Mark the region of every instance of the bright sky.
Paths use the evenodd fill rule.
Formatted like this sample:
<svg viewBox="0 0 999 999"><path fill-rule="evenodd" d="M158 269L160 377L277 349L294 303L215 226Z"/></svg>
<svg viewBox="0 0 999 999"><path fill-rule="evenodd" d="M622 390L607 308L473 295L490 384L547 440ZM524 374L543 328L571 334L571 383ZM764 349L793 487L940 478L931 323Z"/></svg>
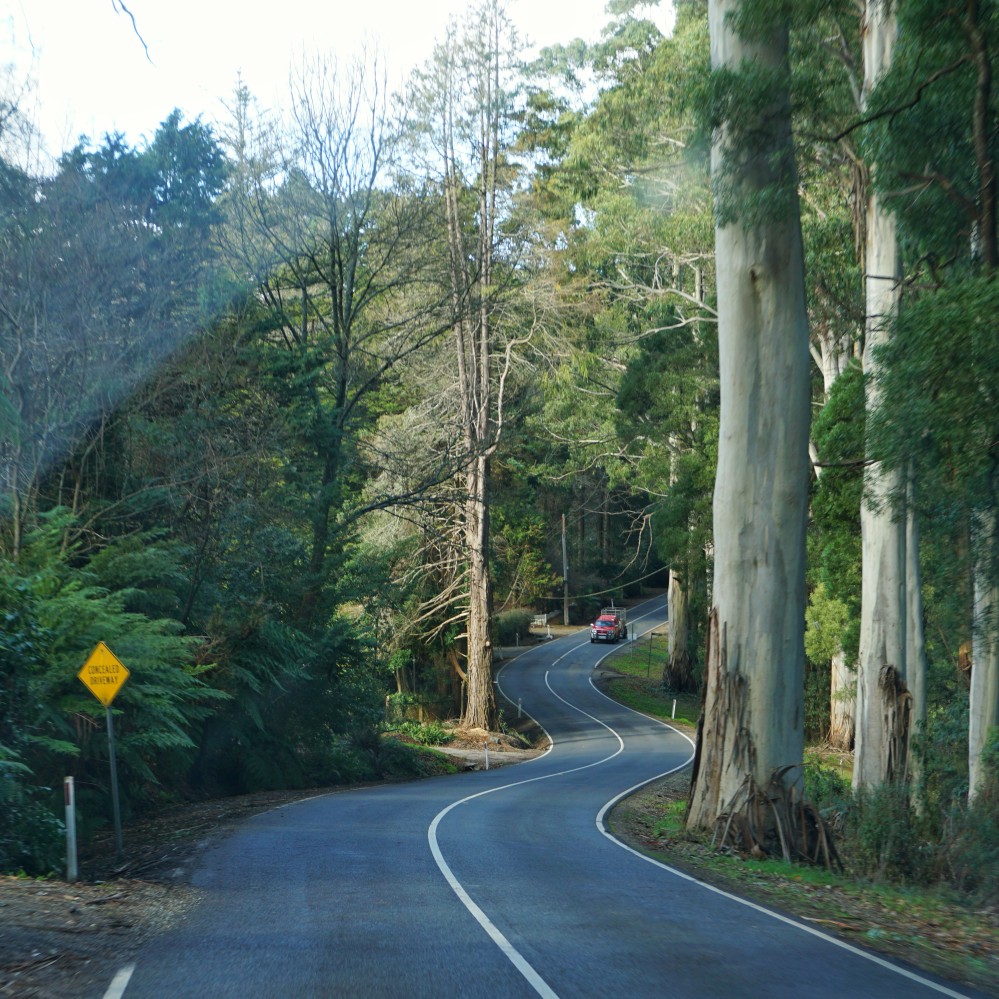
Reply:
<svg viewBox="0 0 999 999"><path fill-rule="evenodd" d="M0 0L0 63L13 62L22 74L30 70L36 85L31 101L50 156L72 146L81 133L99 140L107 132L122 130L133 144L150 137L174 107L180 107L188 121L202 114L207 122L223 115L221 101L231 96L238 74L264 106L286 106L289 68L306 50L354 54L366 39L376 42L387 56L391 83L401 81L408 70L424 61L451 14L461 15L468 0L277 0L248 4L234 0L124 0L149 50L149 58L117 0ZM595 41L609 18L604 11L606 0L508 0L508 11L522 36L540 46L578 38ZM670 1L652 2L646 14L662 25Z"/></svg>

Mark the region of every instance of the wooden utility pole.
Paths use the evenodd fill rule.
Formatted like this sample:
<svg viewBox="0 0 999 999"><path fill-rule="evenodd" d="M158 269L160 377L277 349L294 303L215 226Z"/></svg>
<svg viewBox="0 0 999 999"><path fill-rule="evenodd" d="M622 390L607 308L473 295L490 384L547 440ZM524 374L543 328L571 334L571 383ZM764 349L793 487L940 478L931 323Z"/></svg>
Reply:
<svg viewBox="0 0 999 999"><path fill-rule="evenodd" d="M562 546L563 568L563 625L569 626L569 597L568 574L567 548L566 531L566 518L564 512L562 515Z"/></svg>

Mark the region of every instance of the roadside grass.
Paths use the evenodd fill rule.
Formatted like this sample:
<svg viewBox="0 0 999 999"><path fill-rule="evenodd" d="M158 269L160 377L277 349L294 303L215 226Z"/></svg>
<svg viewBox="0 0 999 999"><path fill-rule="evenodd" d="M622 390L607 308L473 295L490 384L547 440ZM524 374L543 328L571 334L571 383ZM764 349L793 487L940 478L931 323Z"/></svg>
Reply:
<svg viewBox="0 0 999 999"><path fill-rule="evenodd" d="M673 800L666 805L660 817L653 827L653 836L658 840L679 838L685 834L685 827L687 802L683 800Z"/></svg>
<svg viewBox="0 0 999 999"><path fill-rule="evenodd" d="M713 850L707 838L686 838L681 830L681 838L670 840L667 832L661 847L664 859L711 884L760 903L790 913L810 925L858 945L897 957L944 977L973 985L991 995L998 995L996 973L999 968L999 934L991 914L968 907L966 901L945 890L875 883L866 879L803 864L792 864L776 859L755 860ZM686 812L686 802L679 802L681 814Z"/></svg>
<svg viewBox="0 0 999 999"><path fill-rule="evenodd" d="M422 746L411 749L419 761L419 773L423 776L433 776L458 773L460 769L450 757L436 749L428 746Z"/></svg>
<svg viewBox="0 0 999 999"><path fill-rule="evenodd" d="M613 699L639 712L662 720L695 726L700 709L700 697L695 694L672 695L662 691L657 684L638 677L612 678L606 685L605 690ZM676 702L674 715L674 697Z"/></svg>
<svg viewBox="0 0 999 999"><path fill-rule="evenodd" d="M943 977L972 985L986 994L999 997L999 929L994 908L982 910L948 889L874 882L850 871L850 857L844 857L845 873L771 858L756 860L713 848L710 833L690 832L685 827L689 775L676 774L657 785L648 785L617 805L609 818L611 830L640 850L707 883L790 914L808 924L857 945L896 957ZM602 665L620 676L608 676L600 686L610 697L651 717L696 726L700 708L699 694L675 695L663 689L659 680L666 654L665 637L652 636L615 650ZM852 755L822 744L805 748L806 780L820 794L851 786Z"/></svg>
<svg viewBox="0 0 999 999"><path fill-rule="evenodd" d="M668 655L668 636L654 633L623 644L614 650L604 661L605 667L622 675L608 680L606 691L612 698L642 713L658 718L695 726L700 712L701 699L699 693L672 693L662 688L661 677Z"/></svg>

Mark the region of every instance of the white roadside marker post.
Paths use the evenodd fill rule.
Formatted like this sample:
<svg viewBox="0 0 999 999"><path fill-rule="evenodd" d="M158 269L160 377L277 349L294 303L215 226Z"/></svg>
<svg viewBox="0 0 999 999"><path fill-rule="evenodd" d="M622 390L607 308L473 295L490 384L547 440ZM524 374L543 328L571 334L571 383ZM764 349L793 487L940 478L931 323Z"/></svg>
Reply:
<svg viewBox="0 0 999 999"><path fill-rule="evenodd" d="M67 851L66 880L71 883L76 881L78 876L76 823L75 814L75 791L74 780L73 776L66 776L64 782L66 839L67 843Z"/></svg>

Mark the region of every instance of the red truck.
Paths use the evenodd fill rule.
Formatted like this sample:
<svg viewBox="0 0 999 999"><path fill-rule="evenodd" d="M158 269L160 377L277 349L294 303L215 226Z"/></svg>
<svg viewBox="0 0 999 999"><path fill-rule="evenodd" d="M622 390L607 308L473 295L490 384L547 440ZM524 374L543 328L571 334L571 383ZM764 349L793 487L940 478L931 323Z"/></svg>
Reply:
<svg viewBox="0 0 999 999"><path fill-rule="evenodd" d="M602 609L599 615L590 627L590 642L605 641L614 643L627 638L626 613L624 608L611 607Z"/></svg>

